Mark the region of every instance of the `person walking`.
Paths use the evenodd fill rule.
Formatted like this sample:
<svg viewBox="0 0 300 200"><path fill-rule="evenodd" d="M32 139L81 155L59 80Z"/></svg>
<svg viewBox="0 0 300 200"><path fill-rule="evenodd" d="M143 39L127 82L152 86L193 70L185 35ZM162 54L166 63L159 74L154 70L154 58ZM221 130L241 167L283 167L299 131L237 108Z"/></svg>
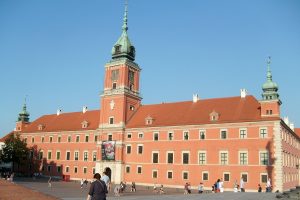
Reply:
<svg viewBox="0 0 300 200"><path fill-rule="evenodd" d="M241 192L245 192L245 183L243 179L243 177L241 177L240 184L240 186Z"/></svg>
<svg viewBox="0 0 300 200"><path fill-rule="evenodd" d="M222 178L221 177L219 184L219 189L222 194L224 191L224 183Z"/></svg>
<svg viewBox="0 0 300 200"><path fill-rule="evenodd" d="M272 187L271 184L271 180L272 179L268 178L266 186L266 192L271 192L272 189L270 188Z"/></svg>
<svg viewBox="0 0 300 200"><path fill-rule="evenodd" d="M52 185L52 177L50 175L48 182L48 187L50 187L51 189Z"/></svg>
<svg viewBox="0 0 300 200"><path fill-rule="evenodd" d="M201 181L200 184L198 187L198 193L201 194L203 193L204 189L203 183Z"/></svg>
<svg viewBox="0 0 300 200"><path fill-rule="evenodd" d="M102 176L101 179L101 180L105 182L106 185L108 190L110 190L110 179L106 172L104 171Z"/></svg>
<svg viewBox="0 0 300 200"><path fill-rule="evenodd" d="M92 183L91 184L89 192L87 198L87 200L106 200L106 195L108 192L106 185L104 181L100 180L101 176L99 173L96 173L94 176L95 181Z"/></svg>
<svg viewBox="0 0 300 200"><path fill-rule="evenodd" d="M81 187L82 190L84 182L82 178L80 183Z"/></svg>

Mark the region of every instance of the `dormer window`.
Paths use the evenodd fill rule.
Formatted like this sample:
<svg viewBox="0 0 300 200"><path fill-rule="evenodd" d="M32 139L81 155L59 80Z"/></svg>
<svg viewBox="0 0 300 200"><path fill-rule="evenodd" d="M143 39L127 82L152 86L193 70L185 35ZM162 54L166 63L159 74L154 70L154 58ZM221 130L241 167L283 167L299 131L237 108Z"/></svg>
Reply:
<svg viewBox="0 0 300 200"><path fill-rule="evenodd" d="M145 118L145 124L147 125L151 125L152 124L154 119L150 116L149 116Z"/></svg>
<svg viewBox="0 0 300 200"><path fill-rule="evenodd" d="M219 117L219 113L216 112L216 111L212 111L214 112L210 113L210 121L218 121Z"/></svg>
<svg viewBox="0 0 300 200"><path fill-rule="evenodd" d="M121 45L116 45L115 48L115 53L120 53L121 51Z"/></svg>
<svg viewBox="0 0 300 200"><path fill-rule="evenodd" d="M81 124L82 126L82 128L87 128L89 124L85 119Z"/></svg>
<svg viewBox="0 0 300 200"><path fill-rule="evenodd" d="M38 130L40 130L40 131L44 129L46 127L42 124L39 124L38 126Z"/></svg>

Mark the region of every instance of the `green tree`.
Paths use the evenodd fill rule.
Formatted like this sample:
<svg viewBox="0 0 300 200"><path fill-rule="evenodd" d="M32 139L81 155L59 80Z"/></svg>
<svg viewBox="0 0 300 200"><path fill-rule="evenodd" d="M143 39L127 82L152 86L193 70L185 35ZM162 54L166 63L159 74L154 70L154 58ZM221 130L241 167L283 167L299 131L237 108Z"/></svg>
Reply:
<svg viewBox="0 0 300 200"><path fill-rule="evenodd" d="M2 151L2 155L1 157L3 162L9 163L7 162L12 162L12 170L15 171L15 165L16 167L17 165L17 169L16 171L19 172L19 169L20 165L27 161L26 160L29 150L27 147L27 143L23 140L21 139L19 134L11 134L5 141L5 146Z"/></svg>

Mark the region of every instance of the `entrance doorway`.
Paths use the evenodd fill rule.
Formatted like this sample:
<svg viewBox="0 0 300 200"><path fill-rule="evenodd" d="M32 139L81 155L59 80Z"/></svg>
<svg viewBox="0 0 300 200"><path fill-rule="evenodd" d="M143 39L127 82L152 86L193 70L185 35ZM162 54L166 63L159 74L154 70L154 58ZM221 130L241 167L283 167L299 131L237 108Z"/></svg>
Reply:
<svg viewBox="0 0 300 200"><path fill-rule="evenodd" d="M111 181L111 170L108 166L107 169L106 167L104 171Z"/></svg>

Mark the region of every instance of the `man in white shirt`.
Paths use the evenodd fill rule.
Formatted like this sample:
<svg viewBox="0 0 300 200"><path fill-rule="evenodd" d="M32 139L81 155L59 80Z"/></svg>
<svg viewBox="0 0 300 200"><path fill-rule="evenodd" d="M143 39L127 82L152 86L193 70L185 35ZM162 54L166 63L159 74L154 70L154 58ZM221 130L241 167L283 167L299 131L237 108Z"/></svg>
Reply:
<svg viewBox="0 0 300 200"><path fill-rule="evenodd" d="M243 177L241 177L240 184L240 186L241 192L245 192L245 183L243 179Z"/></svg>
<svg viewBox="0 0 300 200"><path fill-rule="evenodd" d="M110 184L110 180L109 177L108 177L106 172L103 172L103 174L101 178L102 181L104 181L107 187L108 191L110 190L110 186L109 188Z"/></svg>

